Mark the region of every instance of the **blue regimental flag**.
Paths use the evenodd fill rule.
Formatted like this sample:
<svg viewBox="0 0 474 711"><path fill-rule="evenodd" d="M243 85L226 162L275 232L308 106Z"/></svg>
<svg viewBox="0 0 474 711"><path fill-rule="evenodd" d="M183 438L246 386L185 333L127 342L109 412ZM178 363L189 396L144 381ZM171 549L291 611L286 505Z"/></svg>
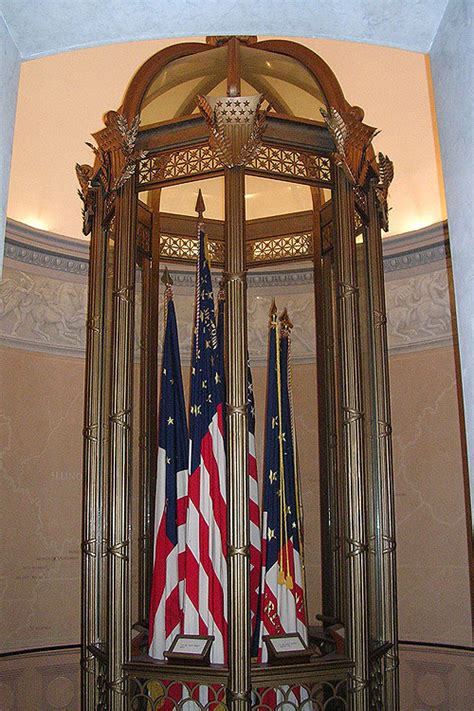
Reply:
<svg viewBox="0 0 474 711"><path fill-rule="evenodd" d="M307 638L302 558L302 533L300 529L301 515L298 487L289 365L289 336L291 325L286 317L279 328L275 304L273 303L270 318L264 466L262 532L262 570L258 636L259 644L258 654L260 661L266 661L267 654L261 638L265 635L276 635L293 632L298 632L306 642Z"/></svg>
<svg viewBox="0 0 474 711"><path fill-rule="evenodd" d="M187 518L186 525L184 620L183 631L188 634L214 635L215 639L211 649L211 662L224 663L227 657L227 587L226 532L227 505L226 500L226 463L224 443L223 398L211 277L204 231L199 227L199 254L196 279L196 305L192 360L190 406L190 439Z"/></svg>
<svg viewBox="0 0 474 711"><path fill-rule="evenodd" d="M163 659L163 652L168 648L181 627L184 586L184 547L186 496L188 473L188 436L176 317L171 287L169 282L165 291L165 331L163 348L159 413L159 438L155 506L155 536L154 563L149 620L149 654L154 658Z"/></svg>

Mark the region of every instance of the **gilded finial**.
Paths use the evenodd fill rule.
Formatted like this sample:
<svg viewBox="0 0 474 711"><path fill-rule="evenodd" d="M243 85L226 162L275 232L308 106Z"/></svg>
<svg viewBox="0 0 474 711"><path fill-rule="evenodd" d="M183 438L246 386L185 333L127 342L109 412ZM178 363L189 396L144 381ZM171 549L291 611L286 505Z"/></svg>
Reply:
<svg viewBox="0 0 474 711"><path fill-rule="evenodd" d="M280 332L282 337L289 337L290 336L293 325L288 316L287 308L285 307L279 319L280 321L281 328Z"/></svg>
<svg viewBox="0 0 474 711"><path fill-rule="evenodd" d="M161 278L162 283L165 285L165 295L168 301L172 298L173 294L172 290L173 280L171 275L166 265Z"/></svg>
<svg viewBox="0 0 474 711"><path fill-rule="evenodd" d="M195 208L195 212L197 212L199 221L201 221L203 217L203 213L204 213L206 209L201 189L199 189Z"/></svg>
<svg viewBox="0 0 474 711"><path fill-rule="evenodd" d="M273 296L269 312L269 325L275 327L276 327L277 323L277 308L275 300Z"/></svg>
<svg viewBox="0 0 474 711"><path fill-rule="evenodd" d="M161 279L162 283L166 286L171 285L169 286L173 285L173 280L167 266L165 266Z"/></svg>

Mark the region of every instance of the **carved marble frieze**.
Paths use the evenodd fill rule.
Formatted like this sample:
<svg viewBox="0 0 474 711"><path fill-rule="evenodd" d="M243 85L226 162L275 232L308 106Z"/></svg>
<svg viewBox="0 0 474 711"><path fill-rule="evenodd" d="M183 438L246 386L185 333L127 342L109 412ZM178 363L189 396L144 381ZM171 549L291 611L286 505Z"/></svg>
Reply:
<svg viewBox="0 0 474 711"><path fill-rule="evenodd" d="M445 344L451 341L453 334L453 325L454 321L451 306L449 288L449 276L446 269L439 269L386 282L386 300L389 347L392 352L401 350L428 347Z"/></svg>
<svg viewBox="0 0 474 711"><path fill-rule="evenodd" d="M10 347L83 357L85 348L87 293L87 248L75 246L68 255L63 237L56 251L48 251L41 241L29 246L26 235L7 238L4 276L0 286L0 343ZM384 259L386 275L386 292L389 346L392 352L445 345L451 341L453 333L453 319L449 291L450 272L446 243L439 239L441 232L417 242L412 236L406 244L397 236L397 251L388 249ZM315 358L315 342L313 276L310 267L285 271L254 271L248 276L249 296L248 301L250 354L254 363L264 363L267 351L267 322L271 300L274 296L280 309L287 307L294 326L292 337L293 358L295 362L312 362ZM194 278L193 272L175 269L173 273L176 306L179 321L182 356L185 361L190 357L191 331L191 316L193 312ZM139 322L140 292L138 287L137 300L137 323ZM220 274L215 273L216 292ZM139 338L137 334L137 355L139 350Z"/></svg>

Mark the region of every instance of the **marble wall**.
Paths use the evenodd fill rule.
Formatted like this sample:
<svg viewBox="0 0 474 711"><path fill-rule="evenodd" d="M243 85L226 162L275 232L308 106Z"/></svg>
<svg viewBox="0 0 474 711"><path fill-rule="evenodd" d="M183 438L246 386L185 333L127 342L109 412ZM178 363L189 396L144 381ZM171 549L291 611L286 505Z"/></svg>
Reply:
<svg viewBox="0 0 474 711"><path fill-rule="evenodd" d="M2 364L2 395L0 408L2 513L5 553L2 557L0 652L79 642L80 551L83 363L87 245L65 243L36 231L28 235L19 225L9 224L4 281L0 286L0 340ZM443 228L388 241L385 248L393 416L401 639L465 645L470 643L470 611L463 471L449 288L449 274ZM267 272L251 277L249 305L252 354L257 405L263 415L265 380L266 321L271 297L276 295L279 306L289 305L295 326L293 339L295 396L309 548L307 558L310 617L320 610L319 526L307 524L318 520L317 421L316 404L308 383L315 382L313 304L311 271L304 267L289 273ZM182 271L176 275L176 298L184 359L189 358L189 335L186 325L192 306L192 276ZM260 453L263 432L257 432Z"/></svg>

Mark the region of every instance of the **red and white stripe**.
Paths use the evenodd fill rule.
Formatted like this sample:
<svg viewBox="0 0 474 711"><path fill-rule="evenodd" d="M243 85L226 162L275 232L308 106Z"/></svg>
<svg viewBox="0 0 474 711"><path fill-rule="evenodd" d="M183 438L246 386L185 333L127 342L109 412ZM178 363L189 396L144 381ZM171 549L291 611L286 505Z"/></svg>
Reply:
<svg viewBox="0 0 474 711"><path fill-rule="evenodd" d="M259 492L256 453L255 435L249 431L248 440L248 466L249 488L249 512L250 534L250 594L251 628L253 633L256 617L259 595L261 572L261 543L260 520Z"/></svg>
<svg viewBox="0 0 474 711"><path fill-rule="evenodd" d="M158 456L155 507L155 540L153 586L150 606L149 651L151 657L158 659L164 659L163 652L169 648L176 634L180 633L184 588L184 573L183 564L185 533L186 492L188 475L187 469L177 473L177 501L178 545L172 546L166 534L166 451L159 447Z"/></svg>
<svg viewBox="0 0 474 711"><path fill-rule="evenodd" d="M263 635L278 635L286 633L298 632L307 644L308 638L304 600L302 568L299 552L295 551L290 538L288 545L288 558L290 565L290 573L293 580L293 588L289 589L283 584L278 583L279 562L277 561L268 572L263 565L261 573L262 597L261 602L262 608L259 641L258 662L263 663L268 662L268 654L266 646L263 642ZM292 711L296 708L300 708L304 711L311 711L312 707L308 692L304 687L296 686L290 689L284 685L281 691L277 689L259 690L262 696L262 705L256 705L256 711L278 707L279 711ZM266 560L267 515L264 511L262 519L262 561ZM279 554L286 557L285 547ZM306 703L300 706L305 699Z"/></svg>
<svg viewBox="0 0 474 711"><path fill-rule="evenodd" d="M268 660L266 645L263 644L263 636L297 632L301 635L302 639L307 643L307 630L304 601L302 570L300 557L298 552L293 549L291 538L288 544L288 558L290 565L290 571L293 581L293 588L289 589L283 584L278 583L279 565L277 561L269 571L262 567L262 608L259 647L259 661L264 663ZM264 512L262 521L263 541L262 560L265 560L265 550L267 531L266 512ZM282 554L286 557L286 552L284 548Z"/></svg>
<svg viewBox="0 0 474 711"><path fill-rule="evenodd" d="M219 404L207 432L202 440L200 464L190 475L188 481L188 502L186 526L185 581L183 613L183 634L214 635L215 639L211 649L211 663L225 663L227 654L227 574L226 551L226 464L223 433L222 404Z"/></svg>

